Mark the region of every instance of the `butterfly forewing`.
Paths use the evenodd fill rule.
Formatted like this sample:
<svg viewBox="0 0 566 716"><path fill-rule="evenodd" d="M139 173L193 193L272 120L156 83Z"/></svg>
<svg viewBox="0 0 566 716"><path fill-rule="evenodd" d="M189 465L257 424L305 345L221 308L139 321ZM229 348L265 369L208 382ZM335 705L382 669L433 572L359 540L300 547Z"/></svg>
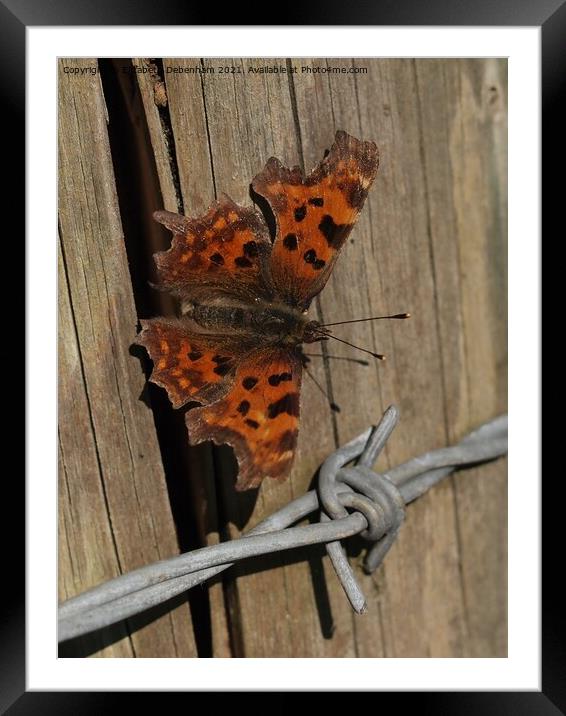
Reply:
<svg viewBox="0 0 566 716"><path fill-rule="evenodd" d="M277 233L271 253L270 268L274 286L279 296L288 303L306 308L314 296L320 292L327 281L339 252L352 229L363 206L369 189L376 175L379 160L377 146L372 142L362 142L342 132L337 132L335 141L329 153L309 176L304 177L299 168L287 169L276 158L271 158L262 172L256 176L252 183L254 190L268 201L276 219Z"/></svg>
<svg viewBox="0 0 566 716"><path fill-rule="evenodd" d="M250 301L257 297L270 298L271 292L266 284L268 277L267 263L271 245L264 218L253 207L241 207L226 196L222 196L202 217L190 219L174 213L163 211L155 212L155 218L173 232L174 236L170 249L155 255L161 286L185 300L204 300L223 295Z"/></svg>

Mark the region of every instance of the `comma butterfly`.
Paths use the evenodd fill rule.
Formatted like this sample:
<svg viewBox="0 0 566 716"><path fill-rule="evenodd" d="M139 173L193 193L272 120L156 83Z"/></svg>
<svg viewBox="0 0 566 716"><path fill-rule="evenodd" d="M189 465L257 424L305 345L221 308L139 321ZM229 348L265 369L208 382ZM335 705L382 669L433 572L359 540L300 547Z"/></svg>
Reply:
<svg viewBox="0 0 566 716"><path fill-rule="evenodd" d="M189 218L166 211L155 211L154 218L174 233L170 249L155 255L161 287L174 294L181 302L181 317L141 320L142 330L136 342L146 347L154 365L151 381L165 388L175 409L193 400L202 405L187 411L186 420L191 445L208 440L233 446L239 464L238 491L257 487L266 476L282 480L290 473L298 437L301 376L303 365L302 344L324 340L331 332L306 315L311 301L325 286L339 253L355 223L377 172L379 157L376 143L358 140L339 130L328 154L306 178L299 167L285 168L277 158L270 158L265 167L252 181L252 189L267 201L275 217L276 232L272 243L266 219L255 208L239 206L223 194L200 218Z"/></svg>

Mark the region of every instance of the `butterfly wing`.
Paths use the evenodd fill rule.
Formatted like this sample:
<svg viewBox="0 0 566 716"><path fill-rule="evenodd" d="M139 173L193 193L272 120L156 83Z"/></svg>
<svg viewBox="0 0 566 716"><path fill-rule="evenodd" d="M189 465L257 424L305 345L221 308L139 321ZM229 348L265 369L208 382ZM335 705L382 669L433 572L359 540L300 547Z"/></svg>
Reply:
<svg viewBox="0 0 566 716"><path fill-rule="evenodd" d="M146 348L154 364L153 370L150 380L165 389L174 408L178 408L190 401L200 402L205 404L218 399L227 392L234 379L238 361L248 348L246 342L241 339L236 343L233 337L205 335L201 334L191 326L191 321L185 318L177 319L158 318L142 321L142 330L135 341Z"/></svg>
<svg viewBox="0 0 566 716"><path fill-rule="evenodd" d="M342 131L338 131L330 152L308 176L304 177L299 167L285 168L277 158L271 158L262 172L255 177L252 183L253 190L268 201L276 220L277 232L271 253L270 268L274 286L279 296L289 304L307 308L312 298L320 292L327 281L339 252L351 231L363 206L369 189L376 175L379 161L377 146L372 142L362 142Z"/></svg>
<svg viewBox="0 0 566 716"><path fill-rule="evenodd" d="M258 486L265 476L283 480L291 468L297 442L302 365L299 353L291 349L275 347L255 348L242 337L204 335L193 329L188 319L160 319L142 320L142 330L136 342L146 348L154 363L150 380L165 389L174 408L178 408L190 401L200 402L204 407L193 408L185 415L191 444L212 440L217 444L233 445L239 465L239 473L236 488L242 490Z"/></svg>
<svg viewBox="0 0 566 716"><path fill-rule="evenodd" d="M282 480L287 476L291 468L297 443L302 365L299 353L293 350L278 348L265 348L253 351L243 358L237 367L234 379L224 397L211 404L191 410L185 415L191 444L212 440L217 444L229 444L234 448L239 466L239 474L235 489L242 490L257 487L266 476Z"/></svg>
<svg viewBox="0 0 566 716"><path fill-rule="evenodd" d="M195 301L215 297L221 294L248 300L258 297L270 298L268 267L268 258L271 246L268 230L263 217L253 208L240 206L223 194L200 218L191 218L165 211L155 211L154 218L173 232L174 236L170 249L155 256L161 286L184 300Z"/></svg>
<svg viewBox="0 0 566 716"><path fill-rule="evenodd" d="M305 309L326 283L336 259L359 214L378 168L378 153L375 143L359 141L340 131L327 157L305 178L299 168L287 169L273 157L253 182L253 189L270 203L278 230L272 247L264 218L254 209L241 207L225 196L213 204L204 216L192 219L162 210L153 216L175 234L170 249L155 256L161 285L187 303L234 297L250 303L258 299L279 300ZM229 325L224 336L207 335L186 316L179 319L155 319L142 322L143 328L137 342L146 347L155 365L151 380L166 389L174 408L193 400L203 404L185 415L192 445L211 439L216 443L233 445L239 464L238 490L257 487L266 476L283 480L290 471L297 443L302 365L298 350L283 345L258 347L258 335L231 335Z"/></svg>

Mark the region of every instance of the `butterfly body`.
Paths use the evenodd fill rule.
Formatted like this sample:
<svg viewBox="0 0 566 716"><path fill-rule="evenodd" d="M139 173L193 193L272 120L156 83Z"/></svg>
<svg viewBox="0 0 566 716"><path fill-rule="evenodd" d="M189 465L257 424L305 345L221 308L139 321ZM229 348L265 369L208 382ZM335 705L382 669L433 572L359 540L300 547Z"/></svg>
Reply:
<svg viewBox="0 0 566 716"><path fill-rule="evenodd" d="M172 248L155 256L161 287L178 297L183 312L180 317L143 320L137 342L146 347L154 364L151 381L166 389L174 408L194 401L201 404L185 413L190 443L194 444L207 440L233 445L240 469L236 489L256 488L266 476L282 480L289 474L297 443L303 358L300 344L324 340L329 331L307 316L308 307L327 282L337 257L358 217L378 168L378 151L374 142L363 142L339 130L328 154L307 177L298 167L288 168L272 157L252 182L253 191L265 200L276 221L269 223L256 208L240 206L223 194L202 217L191 218L165 211L155 212L154 218L173 232ZM275 225L274 238L267 225Z"/></svg>
<svg viewBox="0 0 566 716"><path fill-rule="evenodd" d="M240 333L249 338L254 337L258 345L269 346L294 347L304 342L311 343L323 339L317 332L320 323L308 319L305 312L281 303L275 303L259 300L251 304L242 302L199 304L190 307L185 315L194 320L203 331L228 334L233 333Z"/></svg>

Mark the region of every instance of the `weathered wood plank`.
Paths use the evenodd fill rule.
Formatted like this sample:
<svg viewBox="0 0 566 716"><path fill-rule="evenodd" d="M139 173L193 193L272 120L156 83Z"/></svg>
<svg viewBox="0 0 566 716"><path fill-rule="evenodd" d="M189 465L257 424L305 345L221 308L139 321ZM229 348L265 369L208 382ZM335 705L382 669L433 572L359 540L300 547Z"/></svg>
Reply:
<svg viewBox="0 0 566 716"><path fill-rule="evenodd" d="M383 406L394 403L400 407L401 422L381 464L395 464L425 450L445 444L442 374L436 314L434 276L430 255L427 202L421 157L421 143L413 64L404 60L385 60L370 64L368 75L355 75L362 135L374 137L381 149L381 167L370 202L369 215L372 241L363 243L367 271L376 277L367 283L372 315L408 310L413 314L409 323L377 324L374 329L376 347L388 355L389 362L378 373ZM378 578L379 587L373 591L368 609L381 611L386 656L459 656L462 648L462 599L459 577L452 486L446 483L411 507L401 534ZM371 652L371 643L358 628L359 649L368 656ZM367 64L365 60L359 60L357 66Z"/></svg>
<svg viewBox="0 0 566 716"><path fill-rule="evenodd" d="M160 111L167 111L167 98L162 96L156 98L157 73L157 67L147 59L132 59L132 66L141 71L136 75L138 82L144 110L157 170L163 201L162 209L170 211L178 211L180 207L171 164L175 161L175 149L172 145L173 138L166 132ZM143 70L152 70L149 74Z"/></svg>
<svg viewBox="0 0 566 716"><path fill-rule="evenodd" d="M85 387L81 360L69 297L69 289L60 251L58 261L59 319L58 332L59 414L64 417L59 424L59 536L59 599L62 601L82 591L86 585L96 585L120 573L119 562L112 536L112 529L107 509ZM99 632L80 644L86 653L96 651L100 657L132 657L133 649L123 624L117 628L123 637L105 649ZM98 549L93 552L93 545L98 545Z"/></svg>
<svg viewBox="0 0 566 716"><path fill-rule="evenodd" d="M102 562L103 570L73 574L72 588L81 591L93 585L103 571L127 571L178 552L177 544L152 415L140 398L145 382L138 361L128 352L135 336L137 321L124 246L107 133L105 106L95 60L66 60L59 65L59 201L61 244L75 333L71 332L68 319L62 322L61 349L63 355L79 354L85 393L82 408L87 404L91 428L79 434L80 423L75 422L77 410L60 410L61 434L68 436L62 444L66 482L77 492L88 491L93 479L83 483L83 466L77 453L92 451L94 443L105 504L96 515L111 533L111 549L107 539L92 542L92 526L88 526L89 514L78 511L89 498L86 493L70 505L64 491L61 496L65 510L72 512L76 525L71 544L61 544L61 552L84 554L86 559ZM191 656L196 654L190 614L186 602L163 616L135 620L129 644L134 656ZM85 75L63 74L63 64L84 68ZM61 394L62 408L75 396ZM62 561L61 580L68 585Z"/></svg>
<svg viewBox="0 0 566 716"><path fill-rule="evenodd" d="M449 440L458 440L469 428L507 409L507 337L506 194L507 118L506 106L507 80L505 60L443 62L435 60L416 61L422 116L424 159L429 199L444 377L446 388L446 429ZM505 656L507 652L506 602L507 598L507 522L506 461L500 461L454 480L456 513L468 643L466 656Z"/></svg>

